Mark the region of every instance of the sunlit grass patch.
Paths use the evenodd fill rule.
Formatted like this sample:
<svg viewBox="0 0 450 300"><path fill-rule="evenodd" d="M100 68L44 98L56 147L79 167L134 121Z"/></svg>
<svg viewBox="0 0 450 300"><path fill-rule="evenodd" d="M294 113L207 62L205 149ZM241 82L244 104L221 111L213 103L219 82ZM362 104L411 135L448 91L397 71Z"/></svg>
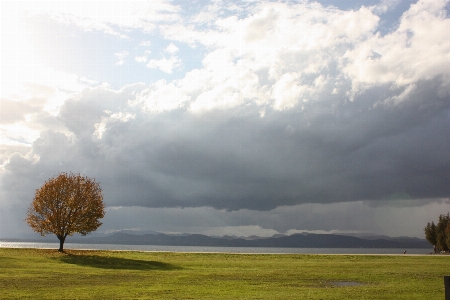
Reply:
<svg viewBox="0 0 450 300"><path fill-rule="evenodd" d="M323 255L259 254L192 253L114 251L97 251L67 250L64 254L54 250L30 249L12 249L0 248L0 280L1 298L90 299L98 298L119 299L298 299L442 299L444 293L443 278L449 271L450 257L444 256Z"/></svg>

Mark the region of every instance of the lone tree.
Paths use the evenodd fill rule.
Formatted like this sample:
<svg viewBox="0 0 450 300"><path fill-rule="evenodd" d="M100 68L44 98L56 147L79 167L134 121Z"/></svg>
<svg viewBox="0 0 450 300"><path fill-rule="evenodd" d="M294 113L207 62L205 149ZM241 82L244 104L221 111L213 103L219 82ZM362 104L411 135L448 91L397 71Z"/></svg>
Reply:
<svg viewBox="0 0 450 300"><path fill-rule="evenodd" d="M63 252L63 247L66 237L78 233L84 236L95 230L103 224L98 220L103 218L105 214L102 191L99 184L95 180L76 174L62 173L46 181L42 187L36 191L35 196L28 210L26 221L31 228L43 236L50 234L55 234L60 242L59 252Z"/></svg>
<svg viewBox="0 0 450 300"><path fill-rule="evenodd" d="M450 247L450 213L447 213L447 215L442 214L439 216L439 220L437 225L434 224L434 222L428 223L426 227L424 228L425 234L426 239L435 247L435 251L449 251Z"/></svg>

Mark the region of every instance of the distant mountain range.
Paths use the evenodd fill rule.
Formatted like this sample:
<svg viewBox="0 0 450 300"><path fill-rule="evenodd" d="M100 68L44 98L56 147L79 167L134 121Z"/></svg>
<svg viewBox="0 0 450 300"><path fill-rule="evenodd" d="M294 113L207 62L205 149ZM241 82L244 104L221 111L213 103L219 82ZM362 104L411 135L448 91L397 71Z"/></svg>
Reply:
<svg viewBox="0 0 450 300"><path fill-rule="evenodd" d="M255 236L244 238L231 236L215 237L198 234L166 234L155 232L149 232L142 234L135 234L128 231L124 231L106 235L102 235L82 237L69 237L66 242L76 243L138 245L190 246L244 247L278 247L301 248L431 248L431 245L424 239L405 237L401 237L395 238L383 236L374 236L362 237L333 234L317 234L303 233L290 235L288 236L279 234L271 237L259 237ZM58 242L53 235L52 239L47 238L26 240L36 242Z"/></svg>

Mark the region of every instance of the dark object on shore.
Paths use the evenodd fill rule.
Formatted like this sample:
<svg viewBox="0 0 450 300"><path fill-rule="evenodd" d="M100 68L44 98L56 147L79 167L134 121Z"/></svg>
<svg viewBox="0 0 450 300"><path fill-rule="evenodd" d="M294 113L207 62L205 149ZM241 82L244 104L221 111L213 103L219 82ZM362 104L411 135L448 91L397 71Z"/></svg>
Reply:
<svg viewBox="0 0 450 300"><path fill-rule="evenodd" d="M450 276L444 276L444 280L445 294L445 300L450 300Z"/></svg>

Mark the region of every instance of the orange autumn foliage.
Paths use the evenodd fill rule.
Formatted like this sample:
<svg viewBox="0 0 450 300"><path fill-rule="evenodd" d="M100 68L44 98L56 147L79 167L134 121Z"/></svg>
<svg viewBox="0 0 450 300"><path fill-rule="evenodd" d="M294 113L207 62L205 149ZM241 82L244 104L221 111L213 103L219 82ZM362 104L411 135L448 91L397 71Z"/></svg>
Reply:
<svg viewBox="0 0 450 300"><path fill-rule="evenodd" d="M46 181L42 187L36 191L35 196L28 210L26 221L31 228L42 235L51 234L55 234L60 241L60 247L59 251L63 251L63 245L66 237L78 233L85 235L95 230L103 224L98 220L103 218L105 214L102 191L99 184L95 180L76 174L62 173Z"/></svg>

